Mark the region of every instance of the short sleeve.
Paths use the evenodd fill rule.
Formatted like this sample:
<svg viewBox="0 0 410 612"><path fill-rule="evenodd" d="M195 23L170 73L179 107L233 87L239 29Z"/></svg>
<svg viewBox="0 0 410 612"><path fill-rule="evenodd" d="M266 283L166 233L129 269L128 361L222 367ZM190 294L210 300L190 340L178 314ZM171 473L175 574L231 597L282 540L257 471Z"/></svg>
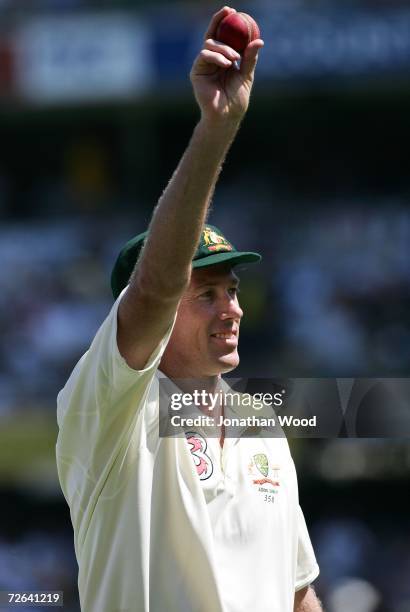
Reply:
<svg viewBox="0 0 410 612"><path fill-rule="evenodd" d="M58 474L63 492L70 506L73 521L81 522L81 517L100 493L115 462L121 461L128 447L139 417L148 403L149 393L164 351L172 332L173 323L169 328L161 341L151 355L144 369L138 371L131 368L120 354L117 343L117 311L123 292L116 301L97 333L89 349L76 365L64 388L60 391L57 401L57 418L59 429L56 451Z"/></svg>
<svg viewBox="0 0 410 612"><path fill-rule="evenodd" d="M302 509L298 505L298 540L297 565L295 587L295 592L307 586L315 580L319 574L319 567L317 563L307 528Z"/></svg>

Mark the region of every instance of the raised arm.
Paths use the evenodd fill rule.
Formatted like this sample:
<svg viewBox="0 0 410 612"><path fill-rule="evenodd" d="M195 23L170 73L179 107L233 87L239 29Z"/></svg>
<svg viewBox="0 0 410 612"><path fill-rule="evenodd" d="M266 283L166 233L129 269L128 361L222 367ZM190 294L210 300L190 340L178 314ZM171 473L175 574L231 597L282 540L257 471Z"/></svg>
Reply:
<svg viewBox="0 0 410 612"><path fill-rule="evenodd" d="M155 209L149 228L149 233L137 265L131 277L130 284L120 303L118 314L118 345L121 353L131 367L135 369L143 368L153 350L157 346L173 319L180 299L189 282L192 258L195 252L220 170L228 150L248 106L259 49L264 45L260 38L249 44L244 52L239 71L233 63L240 58L237 51L213 39L220 20L235 10L225 6L213 16L206 34L203 48L195 60L190 75L196 99L200 109L200 119L194 130L191 140L176 170Z"/></svg>

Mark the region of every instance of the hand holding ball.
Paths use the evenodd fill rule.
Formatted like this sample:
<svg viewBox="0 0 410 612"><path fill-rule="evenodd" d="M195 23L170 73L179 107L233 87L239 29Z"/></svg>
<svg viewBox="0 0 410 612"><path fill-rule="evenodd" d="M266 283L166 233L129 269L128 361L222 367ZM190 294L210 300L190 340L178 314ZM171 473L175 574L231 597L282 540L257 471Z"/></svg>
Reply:
<svg viewBox="0 0 410 612"><path fill-rule="evenodd" d="M226 44L234 49L239 53L242 53L250 42L260 37L260 30L255 20L247 14L242 12L236 12L228 15L220 22L216 32L216 39L221 42Z"/></svg>

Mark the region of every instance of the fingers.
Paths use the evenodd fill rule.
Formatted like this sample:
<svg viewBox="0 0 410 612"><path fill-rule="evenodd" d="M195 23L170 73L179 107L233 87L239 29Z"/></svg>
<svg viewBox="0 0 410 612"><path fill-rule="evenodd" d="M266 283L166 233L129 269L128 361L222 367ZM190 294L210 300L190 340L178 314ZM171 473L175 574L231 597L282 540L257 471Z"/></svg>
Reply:
<svg viewBox="0 0 410 612"><path fill-rule="evenodd" d="M259 50L264 46L264 41L260 39L256 39L247 46L244 52L240 68L241 73L243 74L244 78L252 78L257 63Z"/></svg>
<svg viewBox="0 0 410 612"><path fill-rule="evenodd" d="M195 71L197 74L200 73L200 69L205 65L212 65L216 66L220 68L226 69L231 67L233 62L226 57L221 53L216 52L208 49L203 49L200 53L198 57L197 66Z"/></svg>
<svg viewBox="0 0 410 612"><path fill-rule="evenodd" d="M225 56L230 62L237 61L241 59L241 55L236 51L232 48L225 44L211 38L205 41L204 48L221 54Z"/></svg>
<svg viewBox="0 0 410 612"><path fill-rule="evenodd" d="M204 37L205 39L214 38L217 31L218 26L221 20L231 13L235 13L236 11L235 9L225 6L213 16Z"/></svg>
<svg viewBox="0 0 410 612"><path fill-rule="evenodd" d="M228 69L237 61L241 58L240 54L230 47L211 38L205 41L204 47L199 54L194 64L191 75L199 75L209 74L215 71L210 69L212 64L216 68Z"/></svg>

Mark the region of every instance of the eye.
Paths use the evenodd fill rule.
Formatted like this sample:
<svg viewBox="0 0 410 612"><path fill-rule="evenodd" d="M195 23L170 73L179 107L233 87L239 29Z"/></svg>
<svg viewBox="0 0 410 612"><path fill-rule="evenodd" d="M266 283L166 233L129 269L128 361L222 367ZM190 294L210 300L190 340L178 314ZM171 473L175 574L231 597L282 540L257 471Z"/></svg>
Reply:
<svg viewBox="0 0 410 612"><path fill-rule="evenodd" d="M207 290L199 295L199 298L202 299L206 300L210 300L213 298L213 294L212 290Z"/></svg>
<svg viewBox="0 0 410 612"><path fill-rule="evenodd" d="M238 295L240 292L240 290L238 286L234 286L229 289L229 292L234 296Z"/></svg>

